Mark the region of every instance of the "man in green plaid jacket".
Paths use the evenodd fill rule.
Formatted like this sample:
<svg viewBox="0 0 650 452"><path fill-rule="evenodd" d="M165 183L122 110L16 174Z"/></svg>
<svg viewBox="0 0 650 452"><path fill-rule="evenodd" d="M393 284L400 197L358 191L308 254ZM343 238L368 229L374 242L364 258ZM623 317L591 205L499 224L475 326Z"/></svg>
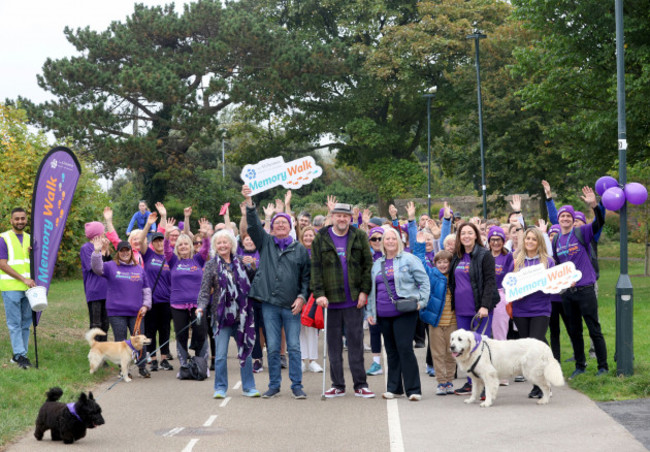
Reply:
<svg viewBox="0 0 650 452"><path fill-rule="evenodd" d="M371 269L373 262L366 232L350 226L353 211L349 204L337 203L331 211L333 225L320 230L312 245L311 288L318 304L328 310L328 317L326 337L328 348L332 386L324 395L329 398L345 395L342 352L343 347L342 338L344 326L348 350L348 360L353 379L355 396L367 398L374 397L374 393L368 389L364 364L363 325L367 297L371 288Z"/></svg>

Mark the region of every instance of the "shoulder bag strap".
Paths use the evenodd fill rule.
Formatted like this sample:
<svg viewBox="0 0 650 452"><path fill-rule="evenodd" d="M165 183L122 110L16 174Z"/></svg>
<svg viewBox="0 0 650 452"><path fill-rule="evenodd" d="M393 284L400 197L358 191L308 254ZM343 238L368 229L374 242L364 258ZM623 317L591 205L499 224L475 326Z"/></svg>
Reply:
<svg viewBox="0 0 650 452"><path fill-rule="evenodd" d="M385 261L384 259L381 263L381 270L382 276L386 289L387 292L392 303L395 304L395 301L388 281L385 270Z"/></svg>

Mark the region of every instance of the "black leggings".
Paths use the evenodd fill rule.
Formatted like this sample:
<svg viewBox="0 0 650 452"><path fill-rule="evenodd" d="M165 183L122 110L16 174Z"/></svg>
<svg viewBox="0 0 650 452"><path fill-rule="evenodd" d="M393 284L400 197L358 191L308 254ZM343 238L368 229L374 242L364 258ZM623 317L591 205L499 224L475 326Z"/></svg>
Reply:
<svg viewBox="0 0 650 452"><path fill-rule="evenodd" d="M155 358L154 352L157 348L157 335L160 344L165 344L160 348L161 355L169 355L169 349L170 330L171 312L170 303L153 303L151 309L144 318L145 335L151 340L151 344L147 346L147 351Z"/></svg>
<svg viewBox="0 0 650 452"><path fill-rule="evenodd" d="M568 333L568 328L566 316L565 316L562 302L551 302L552 310L549 326L550 336L550 345L555 359L561 363L560 330L560 317Z"/></svg>
<svg viewBox="0 0 650 452"><path fill-rule="evenodd" d="M519 332L520 338L534 338L546 343L546 332L548 328L550 318L546 316L537 316L535 317L514 317L513 319Z"/></svg>
<svg viewBox="0 0 650 452"><path fill-rule="evenodd" d="M174 327L176 333L177 349L180 364L185 365L189 357L188 341L189 339L189 330L188 325L196 319L196 308L186 309L179 309L171 308ZM204 317L200 324L193 323L191 327L192 333L192 340L190 348L194 349L196 355L202 356L208 359L209 357L207 351L208 347L204 347L206 338L206 321Z"/></svg>
<svg viewBox="0 0 650 452"><path fill-rule="evenodd" d="M87 305L89 312L89 323L90 329L99 328L108 334L109 329L109 320L106 309L106 299L89 301ZM97 336L95 341L102 342L107 341L107 336Z"/></svg>

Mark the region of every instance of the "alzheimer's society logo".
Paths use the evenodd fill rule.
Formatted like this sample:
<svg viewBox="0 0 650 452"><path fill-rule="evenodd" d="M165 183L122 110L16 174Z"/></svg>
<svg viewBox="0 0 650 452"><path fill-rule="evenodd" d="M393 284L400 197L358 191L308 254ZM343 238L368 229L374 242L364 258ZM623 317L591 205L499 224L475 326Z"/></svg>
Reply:
<svg viewBox="0 0 650 452"><path fill-rule="evenodd" d="M318 166L311 155L288 162L284 162L283 157L275 157L261 161L254 165L246 165L242 170L241 177L251 189L253 195L270 189L279 185L289 189L297 189L312 182L316 178L322 176L322 168Z"/></svg>

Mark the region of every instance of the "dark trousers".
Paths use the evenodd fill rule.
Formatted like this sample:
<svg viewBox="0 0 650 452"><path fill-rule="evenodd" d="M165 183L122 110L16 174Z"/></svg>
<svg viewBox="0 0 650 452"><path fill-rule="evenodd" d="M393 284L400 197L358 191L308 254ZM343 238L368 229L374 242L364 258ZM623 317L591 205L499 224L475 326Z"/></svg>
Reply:
<svg viewBox="0 0 650 452"><path fill-rule="evenodd" d="M378 323L381 327L387 358L388 369L387 374L387 391L396 394L402 394L406 392L407 396L414 394L421 394L421 387L418 364L413 348L415 326L419 317L418 311L407 313L394 317L378 317Z"/></svg>
<svg viewBox="0 0 650 452"><path fill-rule="evenodd" d="M426 336L425 338L427 328L426 327L424 323L418 317L416 322L414 340L418 343L425 343L425 342Z"/></svg>
<svg viewBox="0 0 650 452"><path fill-rule="evenodd" d="M262 311L262 303L258 301L253 301L254 324L255 332L255 343L252 352L252 359L257 360L263 359L263 349L261 345L261 341L260 328L264 331L264 336L266 333L264 329L264 325Z"/></svg>
<svg viewBox="0 0 650 452"><path fill-rule="evenodd" d="M328 309L327 340L332 387L345 390L345 383L343 369L343 359L342 355L343 347L342 339L344 327L345 329L348 351L348 361L353 380L355 390L367 387L364 363L363 330L364 310L351 307L343 309Z"/></svg>
<svg viewBox="0 0 650 452"><path fill-rule="evenodd" d="M145 335L151 340L151 344L147 346L147 350L154 358L158 343L163 345L160 349L161 355L168 355L170 351L169 348L171 313L170 303L153 303L150 311L144 316L144 323Z"/></svg>
<svg viewBox="0 0 650 452"><path fill-rule="evenodd" d="M520 338L534 338L546 343L546 334L548 327L550 318L545 316L536 316L534 317L514 317L513 319L519 332Z"/></svg>
<svg viewBox="0 0 650 452"><path fill-rule="evenodd" d="M572 342L574 354L576 361L576 369L586 369L586 359L584 349L583 327L582 322L583 317L587 327L592 341L593 341L599 369L608 369L606 344L603 336L598 318L598 303L594 288L593 286L584 286L576 288L570 289L563 293L562 298L563 307L567 321L568 332Z"/></svg>
<svg viewBox="0 0 650 452"><path fill-rule="evenodd" d="M89 301L87 305L89 312L89 325L90 329L99 328L108 334L109 329L109 320L106 309L106 299ZM107 341L107 336L97 336L95 341L102 342Z"/></svg>
<svg viewBox="0 0 650 452"><path fill-rule="evenodd" d="M568 332L567 320L564 311L562 302L552 302L552 311L549 324L550 345L555 359L559 362L561 362L560 339L560 317Z"/></svg>
<svg viewBox="0 0 650 452"><path fill-rule="evenodd" d="M427 342L427 347L426 362L427 366L434 367L431 351L431 339L430 335L429 328L426 328Z"/></svg>
<svg viewBox="0 0 650 452"><path fill-rule="evenodd" d="M186 327L196 319L196 308L189 309L177 309L171 308L172 318L174 325L174 329L176 333L177 347L177 352L179 356L179 361L181 365L185 365L189 357L188 341L189 337L189 328ZM206 337L205 319L200 324L194 322L191 327L192 331L192 341L191 348L195 350L195 354L200 356L204 348ZM209 357L203 356L207 359Z"/></svg>
<svg viewBox="0 0 650 452"><path fill-rule="evenodd" d="M371 351L373 354L377 354L381 353L381 327L377 324L373 325L369 325L370 341Z"/></svg>

